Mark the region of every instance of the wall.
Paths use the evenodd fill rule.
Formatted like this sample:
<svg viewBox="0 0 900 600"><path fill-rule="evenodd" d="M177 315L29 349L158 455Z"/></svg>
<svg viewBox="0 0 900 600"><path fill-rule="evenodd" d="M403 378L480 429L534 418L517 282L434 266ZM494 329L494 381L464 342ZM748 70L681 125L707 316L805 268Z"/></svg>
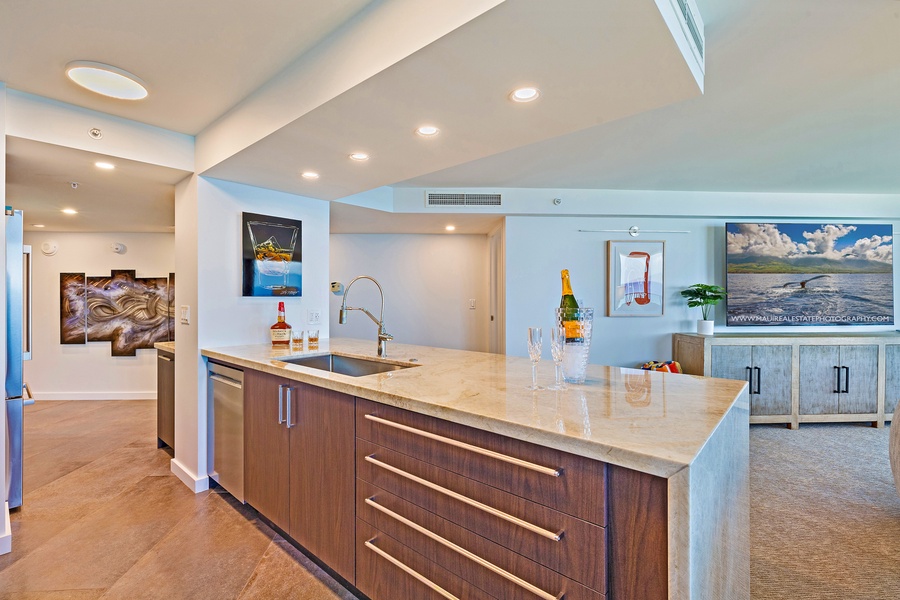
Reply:
<svg viewBox="0 0 900 600"><path fill-rule="evenodd" d="M268 342L268 329L276 318L277 298L244 298L241 294L241 213L245 211L302 220L303 297L284 299L291 324L302 327L308 310L320 310L322 336L328 337L329 203L265 189L195 176L191 176L176 186L176 267L179 295L177 306L190 305L191 323L183 325L176 314L176 455L171 469L195 492L207 487L207 448L206 361L198 352L202 348Z"/></svg>
<svg viewBox="0 0 900 600"><path fill-rule="evenodd" d="M478 351L488 351L489 320L488 299L488 252L487 237L482 235L437 235L333 234L331 238L331 280L348 284L354 276L366 274L378 280L385 292L385 323L387 331L393 335L396 342ZM335 336L367 339L376 340L377 326L362 313L355 311L349 314L347 324L339 325L338 320L342 297L330 295L330 328ZM360 281L352 286L350 306L364 307L377 317L381 306L376 286L368 281ZM475 310L469 309L469 299L475 299Z"/></svg>
<svg viewBox="0 0 900 600"><path fill-rule="evenodd" d="M575 296L595 309L590 363L633 367L645 361L671 359L671 333L696 331L695 321L700 318L700 309L688 309L679 292L694 283L713 283L724 286L725 220L800 220L814 222L825 217L808 217L803 219L773 218L764 202L758 201L752 206L770 216L746 217L747 205L735 205L745 216L739 219L720 217L671 218L649 217L506 217L506 332L507 354L527 357L525 341L527 326L550 327L560 296L560 269L570 269ZM607 240L665 240L665 287L664 314L660 317L606 317ZM793 201L781 202L781 210L810 210L805 198L795 195ZM876 217L864 219L840 218L841 223L866 222L892 223L896 232L900 221ZM777 327L777 332L800 331L840 331L834 327ZM715 311L717 333L724 331L724 311L721 304ZM841 331L893 330L895 326L881 327L845 327ZM739 331L761 333L772 328L750 327L738 328L728 327L729 333ZM632 239L625 231L634 224L646 233ZM895 265L894 276L895 315L900 271ZM543 360L549 360L549 337L545 336ZM650 233L651 230L682 230L690 233ZM619 230L615 232L587 233L581 230ZM856 204L858 216L866 211L865 205ZM644 192L650 199L655 192Z"/></svg>
<svg viewBox="0 0 900 600"><path fill-rule="evenodd" d="M175 269L173 234L119 233L86 234L80 233L26 232L24 240L32 246L33 270L33 359L25 363L24 376L37 400L55 400L156 399L156 350L138 350L135 357L112 357L110 342L90 342L84 345L60 345L60 307L59 274L65 272L80 272L92 276L108 276L111 270L136 270L136 277L165 277ZM45 241L55 241L59 248L54 256L45 256L40 248ZM127 249L123 255L112 252L109 246L114 242L123 243Z"/></svg>

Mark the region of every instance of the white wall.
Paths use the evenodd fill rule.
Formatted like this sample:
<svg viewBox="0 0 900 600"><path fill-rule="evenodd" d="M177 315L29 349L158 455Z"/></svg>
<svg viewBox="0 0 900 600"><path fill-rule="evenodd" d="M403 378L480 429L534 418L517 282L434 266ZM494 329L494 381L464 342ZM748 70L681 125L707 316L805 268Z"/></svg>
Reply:
<svg viewBox="0 0 900 600"><path fill-rule="evenodd" d="M80 272L90 276L108 276L111 270L136 270L136 277L167 277L174 269L174 235L165 233L105 233L99 234L36 232L25 232L24 241L32 246L33 270L33 359L25 362L24 377L36 398L42 400L152 399L156 397L156 350L138 350L135 357L112 357L110 342L92 342L82 345L60 345L60 273ZM45 256L40 248L45 241L53 241L60 247L54 256ZM123 255L112 252L110 245L115 242L123 243L127 250Z"/></svg>
<svg viewBox="0 0 900 600"><path fill-rule="evenodd" d="M331 280L348 284L356 275L369 275L378 280L385 292L385 327L397 342L487 352L489 331L488 288L488 251L487 236L480 235L332 234L331 239ZM370 339L375 347L377 326L361 312L351 311L346 325L337 324L342 297L330 295L331 330L334 336ZM375 284L362 280L353 285L349 298L351 306L364 307L378 317L380 300ZM468 309L470 298L475 300L475 310Z"/></svg>
<svg viewBox="0 0 900 600"><path fill-rule="evenodd" d="M176 261L178 305L190 305L192 320L189 325L181 325L176 314L176 421L174 471L191 489L200 490L207 486L207 448L206 361L198 354L201 348L246 344L267 343L269 327L276 319L277 301L284 300L289 322L296 327L302 326L310 309L320 311L322 336L328 337L329 203L265 189L195 176L191 176L176 186ZM298 298L246 298L241 295L242 215L244 211L302 220L303 296Z"/></svg>
<svg viewBox="0 0 900 600"><path fill-rule="evenodd" d="M688 309L679 292L694 283L712 283L724 286L724 223L736 219L721 217L670 218L641 217L506 217L506 328L507 354L527 357L525 341L527 327L534 325L549 327L560 298L560 269L570 269L574 294L595 310L590 363L634 367L645 361L671 359L671 333L696 331L695 321L700 318L700 309ZM607 240L665 240L665 288L664 315L660 317L606 317ZM836 331L835 327L749 327L739 328L729 327L728 332L801 331ZM642 230L683 230L691 233L643 233L636 239L623 232L634 224ZM841 223L866 222L892 223L896 232L900 230L900 221L881 218L858 219L842 218ZM718 305L715 311L717 333L725 330L723 305ZM893 330L895 326L882 327L846 327L844 331ZM894 283L896 313L900 269L895 268ZM622 230L618 233L580 233L578 229L595 230ZM807 199L794 198L793 208L801 207ZM544 343L544 360L549 359L549 343ZM756 211L767 210L763 203L756 202ZM803 221L814 222L822 217L807 217ZM757 220L774 220L761 215ZM858 214L866 209L857 205Z"/></svg>

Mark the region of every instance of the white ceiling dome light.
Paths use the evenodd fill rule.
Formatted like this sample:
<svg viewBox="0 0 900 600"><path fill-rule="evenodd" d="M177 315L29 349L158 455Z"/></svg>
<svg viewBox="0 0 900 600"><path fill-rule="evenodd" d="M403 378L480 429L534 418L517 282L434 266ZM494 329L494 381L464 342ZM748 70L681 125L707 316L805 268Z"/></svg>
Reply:
<svg viewBox="0 0 900 600"><path fill-rule="evenodd" d="M521 103L534 101L540 97L540 90L535 87L523 87L515 90L510 93L509 97L512 101Z"/></svg>
<svg viewBox="0 0 900 600"><path fill-rule="evenodd" d="M80 86L93 92L113 98L127 100L140 100L148 97L148 91L145 83L138 77L120 68L97 62L80 60L71 62L66 65L66 74L74 82Z"/></svg>

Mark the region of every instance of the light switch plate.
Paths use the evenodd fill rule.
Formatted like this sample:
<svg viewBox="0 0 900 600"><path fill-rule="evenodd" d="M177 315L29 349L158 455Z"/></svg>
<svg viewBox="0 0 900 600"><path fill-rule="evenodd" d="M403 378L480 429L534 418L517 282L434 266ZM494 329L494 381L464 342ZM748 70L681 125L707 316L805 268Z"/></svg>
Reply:
<svg viewBox="0 0 900 600"><path fill-rule="evenodd" d="M180 305L180 323L184 325L190 325L190 305Z"/></svg>
<svg viewBox="0 0 900 600"><path fill-rule="evenodd" d="M468 302L468 308L471 310L475 310L476 306L476 300L474 299L469 299Z"/></svg>

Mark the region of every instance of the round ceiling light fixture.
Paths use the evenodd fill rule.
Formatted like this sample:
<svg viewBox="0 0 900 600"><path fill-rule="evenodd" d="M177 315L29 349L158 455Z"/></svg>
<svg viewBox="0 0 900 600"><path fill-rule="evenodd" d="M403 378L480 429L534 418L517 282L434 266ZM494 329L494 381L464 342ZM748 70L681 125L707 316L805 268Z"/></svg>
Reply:
<svg viewBox="0 0 900 600"><path fill-rule="evenodd" d="M456 227L453 225L447 225L445 228L446 231L450 232L455 231Z"/></svg>
<svg viewBox="0 0 900 600"><path fill-rule="evenodd" d="M66 74L72 81L90 91L109 97L126 100L140 100L148 97L148 91L145 83L138 77L120 68L97 62L80 60L71 62L66 65Z"/></svg>
<svg viewBox="0 0 900 600"><path fill-rule="evenodd" d="M94 163L97 168L99 168L105 170L111 170L115 169L115 165L111 163L107 162L99 161Z"/></svg>
<svg viewBox="0 0 900 600"><path fill-rule="evenodd" d="M424 137L432 137L437 135L440 130L436 126L430 125L424 125L417 128L416 131L417 134Z"/></svg>
<svg viewBox="0 0 900 600"><path fill-rule="evenodd" d="M315 180L319 178L319 174L316 172L310 171L306 171L301 174L302 177L309 180Z"/></svg>
<svg viewBox="0 0 900 600"><path fill-rule="evenodd" d="M522 103L533 101L540 97L540 90L534 87L523 87L510 92L509 97L512 101Z"/></svg>
<svg viewBox="0 0 900 600"><path fill-rule="evenodd" d="M349 159L360 162L366 161L370 158L368 154L363 152L354 152L349 155Z"/></svg>
<svg viewBox="0 0 900 600"><path fill-rule="evenodd" d="M61 210L64 214L73 215L78 214L78 211L74 209L70 208L66 208Z"/></svg>
<svg viewBox="0 0 900 600"><path fill-rule="evenodd" d="M46 226L43 224L34 224L33 227L38 228L43 228Z"/></svg>

